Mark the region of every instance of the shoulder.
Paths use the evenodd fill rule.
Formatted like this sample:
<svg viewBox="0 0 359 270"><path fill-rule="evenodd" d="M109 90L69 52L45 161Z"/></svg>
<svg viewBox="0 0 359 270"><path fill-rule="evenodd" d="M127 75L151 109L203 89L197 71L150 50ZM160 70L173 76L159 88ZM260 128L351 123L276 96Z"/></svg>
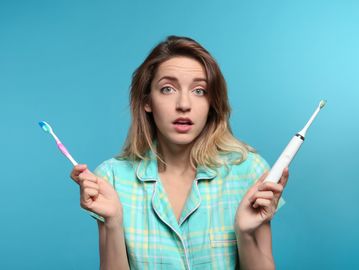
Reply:
<svg viewBox="0 0 359 270"><path fill-rule="evenodd" d="M116 178L128 178L128 176L132 176L133 175L135 171L137 166L137 162L133 162L125 159L113 158L109 158L111 159L106 160L99 165L97 167L94 172L96 175L104 178L108 180Z"/></svg>
<svg viewBox="0 0 359 270"><path fill-rule="evenodd" d="M247 156L246 157L242 162L238 163L232 163L228 166L231 171L252 172L258 171L263 172L269 169L269 166L267 162L260 154L252 152L248 152Z"/></svg>
<svg viewBox="0 0 359 270"><path fill-rule="evenodd" d="M246 157L246 159L239 163L232 163L227 165L220 168L218 176L219 176L223 179L230 182L234 185L241 185L245 184L246 186L250 186L260 178L262 174L269 170L269 166L265 159L261 155L257 153L249 152Z"/></svg>
<svg viewBox="0 0 359 270"><path fill-rule="evenodd" d="M254 171L254 172L258 171L263 173L265 171L269 169L269 166L267 162L260 154L251 152L249 153L248 154L247 158L244 162L248 168L249 171Z"/></svg>

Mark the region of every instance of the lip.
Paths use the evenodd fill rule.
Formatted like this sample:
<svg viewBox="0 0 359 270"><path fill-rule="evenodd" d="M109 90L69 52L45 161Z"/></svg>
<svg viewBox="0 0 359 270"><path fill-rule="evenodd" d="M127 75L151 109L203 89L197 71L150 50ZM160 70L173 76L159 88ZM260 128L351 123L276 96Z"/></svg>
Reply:
<svg viewBox="0 0 359 270"><path fill-rule="evenodd" d="M189 118L185 118L182 117L178 118L171 123L175 124L179 124L184 123L183 125L193 125L193 123L191 119Z"/></svg>
<svg viewBox="0 0 359 270"><path fill-rule="evenodd" d="M180 117L182 118L177 118L176 120L172 122L176 131L179 133L186 133L192 129L193 123L191 119L189 118L184 118Z"/></svg>

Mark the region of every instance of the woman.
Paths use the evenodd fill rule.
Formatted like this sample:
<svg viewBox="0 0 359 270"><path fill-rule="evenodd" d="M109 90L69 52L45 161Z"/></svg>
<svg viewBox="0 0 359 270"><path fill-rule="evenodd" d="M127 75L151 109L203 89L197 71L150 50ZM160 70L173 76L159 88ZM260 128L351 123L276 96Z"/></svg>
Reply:
<svg viewBox="0 0 359 270"><path fill-rule="evenodd" d="M81 206L98 219L101 269L236 269L275 269L272 253L270 222L278 206L281 194L288 178L287 168L278 184L262 181L268 165L252 148L232 137L228 121L230 112L225 81L217 64L210 54L194 40L183 37L170 36L155 47L138 69L134 73L131 88L131 103L132 123L123 152L120 156L106 161L97 168L93 175L85 165L77 165L70 175L81 187Z"/></svg>

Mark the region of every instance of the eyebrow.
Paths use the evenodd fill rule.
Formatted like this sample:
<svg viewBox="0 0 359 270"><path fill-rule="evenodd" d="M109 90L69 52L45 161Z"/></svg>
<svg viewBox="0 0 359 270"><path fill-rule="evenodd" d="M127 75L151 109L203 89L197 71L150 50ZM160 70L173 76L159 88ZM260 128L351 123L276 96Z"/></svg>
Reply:
<svg viewBox="0 0 359 270"><path fill-rule="evenodd" d="M163 80L167 80L171 81L178 82L178 79L176 77L170 76L164 76L160 78L157 82L158 83ZM194 77L193 82L206 82L207 84L207 80L204 78L195 78Z"/></svg>

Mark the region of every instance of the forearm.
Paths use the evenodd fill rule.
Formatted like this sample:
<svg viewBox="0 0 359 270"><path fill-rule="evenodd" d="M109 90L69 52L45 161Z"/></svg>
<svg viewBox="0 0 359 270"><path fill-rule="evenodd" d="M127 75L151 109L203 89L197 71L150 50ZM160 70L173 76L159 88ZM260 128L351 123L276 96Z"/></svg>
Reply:
<svg viewBox="0 0 359 270"><path fill-rule="evenodd" d="M265 223L252 233L245 233L237 232L238 252L240 260L240 269L247 270L270 270L275 269L275 266L272 254L272 244L270 223Z"/></svg>
<svg viewBox="0 0 359 270"><path fill-rule="evenodd" d="M103 270L113 270L111 269L122 270L129 269L126 250L124 235L122 224L113 221L111 222L99 224L100 240L99 238L100 246L100 269Z"/></svg>

